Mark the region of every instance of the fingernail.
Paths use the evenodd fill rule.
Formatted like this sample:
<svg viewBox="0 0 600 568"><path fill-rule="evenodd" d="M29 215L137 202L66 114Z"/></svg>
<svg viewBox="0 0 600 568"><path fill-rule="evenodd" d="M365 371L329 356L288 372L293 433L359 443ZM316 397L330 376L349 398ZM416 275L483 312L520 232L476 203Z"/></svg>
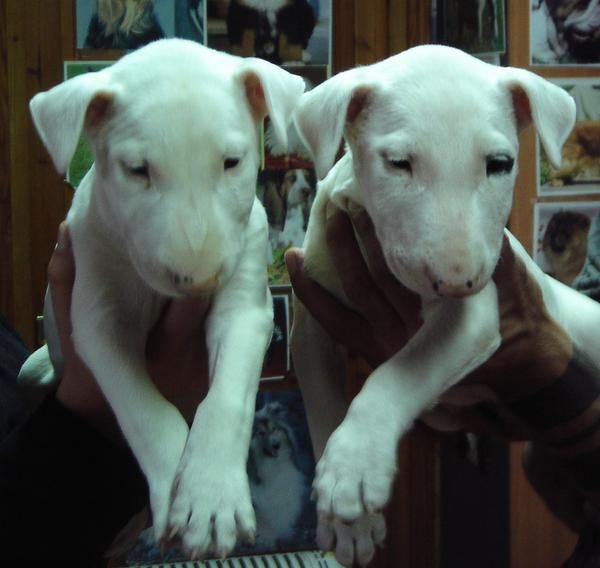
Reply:
<svg viewBox="0 0 600 568"><path fill-rule="evenodd" d="M55 248L58 251L64 251L70 249L70 241L67 226L65 222L62 222L59 226L58 231L57 240Z"/></svg>

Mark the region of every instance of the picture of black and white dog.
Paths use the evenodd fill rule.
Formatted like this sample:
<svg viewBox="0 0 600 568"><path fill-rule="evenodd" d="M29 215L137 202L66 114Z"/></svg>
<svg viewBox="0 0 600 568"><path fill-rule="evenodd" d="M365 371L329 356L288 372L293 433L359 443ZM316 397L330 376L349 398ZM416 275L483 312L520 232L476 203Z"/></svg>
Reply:
<svg viewBox="0 0 600 568"><path fill-rule="evenodd" d="M531 25L531 60L533 64L600 64L600 2L596 0L532 0L530 17Z"/></svg>
<svg viewBox="0 0 600 568"><path fill-rule="evenodd" d="M307 0L231 0L227 16L227 34L233 53L242 56L256 56L278 64L290 62L309 63L311 58L306 50L316 24L316 17L313 9Z"/></svg>
<svg viewBox="0 0 600 568"><path fill-rule="evenodd" d="M290 424L286 407L278 400L266 404L256 412L248 460L248 470L251 493L255 510L257 525L256 546L263 551L274 551L283 548L293 540L298 529L297 525L309 492L310 481L302 470L298 459L300 454L296 435Z"/></svg>

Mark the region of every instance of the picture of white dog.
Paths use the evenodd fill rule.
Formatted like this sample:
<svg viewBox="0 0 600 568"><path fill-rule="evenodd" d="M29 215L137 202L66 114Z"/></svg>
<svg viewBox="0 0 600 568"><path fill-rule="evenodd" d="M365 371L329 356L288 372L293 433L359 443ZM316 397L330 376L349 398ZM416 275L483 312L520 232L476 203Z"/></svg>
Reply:
<svg viewBox="0 0 600 568"><path fill-rule="evenodd" d="M71 313L74 348L96 378L148 482L155 540L178 536L190 556L227 555L238 541L254 537L255 523L246 470L255 400L262 362L273 328L273 308L265 267L268 230L266 212L255 194L259 162L259 126L268 113L283 141L294 109L304 89L303 80L262 59L244 59L216 51L187 40L166 39L135 50L104 70L78 76L35 96L30 104L34 124L59 173L65 173L82 132L89 138L95 161L76 191L66 221L71 236L77 276L73 289ZM147 336L169 298L210 297L210 308L205 322L210 390L193 415L185 416L160 394L147 372L145 350ZM47 345L34 353L22 369L22 380L48 374L60 379L62 362L50 303L46 301L45 330Z"/></svg>
<svg viewBox="0 0 600 568"><path fill-rule="evenodd" d="M309 497L311 479L302 469L299 461L301 452L285 406L279 401L265 403L255 414L248 464L250 487L257 520L256 547L263 551L285 550L290 545L298 545L294 541L298 534L300 517Z"/></svg>
<svg viewBox="0 0 600 568"><path fill-rule="evenodd" d="M232 554L237 557L236 564L251 566L251 562L243 557L267 553L296 551L316 548L316 512L314 503L310 498L310 487L315 465L302 397L297 389L260 390L257 396L247 466L251 495L256 515L256 538L253 544L239 543ZM127 564L143 564L189 560L189 555L177 548L161 553L160 548L154 544L151 530L145 530L127 556Z"/></svg>

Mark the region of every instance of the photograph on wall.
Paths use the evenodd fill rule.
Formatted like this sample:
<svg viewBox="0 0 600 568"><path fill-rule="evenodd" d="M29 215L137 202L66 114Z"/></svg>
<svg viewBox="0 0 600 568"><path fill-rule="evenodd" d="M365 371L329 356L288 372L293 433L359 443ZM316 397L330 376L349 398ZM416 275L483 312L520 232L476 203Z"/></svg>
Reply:
<svg viewBox="0 0 600 568"><path fill-rule="evenodd" d="M284 255L286 250L291 247L301 247L303 243L306 232L310 210L316 193L316 176L313 169L303 168L294 168L286 170L264 169L259 172L257 186L257 193L266 210L269 226L269 237L267 255L269 282L270 286L290 286L289 276L285 264Z"/></svg>
<svg viewBox="0 0 600 568"><path fill-rule="evenodd" d="M81 135L74 154L66 173L66 180L74 189L78 186L85 175L92 165L93 161L93 157L91 148L85 136ZM99 71L111 65L114 61L64 61L64 80L86 73Z"/></svg>
<svg viewBox="0 0 600 568"><path fill-rule="evenodd" d="M432 42L447 45L461 49L475 56L498 56L506 53L506 33L505 0L432 0Z"/></svg>
<svg viewBox="0 0 600 568"><path fill-rule="evenodd" d="M329 65L331 54L331 0L207 0L207 12L208 46L243 57L254 56L262 58L279 65Z"/></svg>
<svg viewBox="0 0 600 568"><path fill-rule="evenodd" d="M290 370L290 350L289 341L290 323L289 298L287 294L279 294L273 293L274 327L270 343L264 358L261 374L261 380L280 380L285 378Z"/></svg>
<svg viewBox="0 0 600 568"><path fill-rule="evenodd" d="M230 555L238 560L221 560L218 565L259 566L254 559L249 559L255 555L287 552L291 559L280 558L281 566L302 566L298 559L303 559L302 551L314 551L316 547L316 515L315 502L309 499L315 464L302 396L298 388L284 389L261 390L257 395L247 466L247 470L251 495L256 517L257 528L255 544L239 543ZM135 545L129 552L126 559L127 565L185 561L189 559L178 547L169 549L163 555L153 540L152 527L142 532ZM260 566L280 565L273 560L267 563L259 558ZM306 554L307 566L312 566Z"/></svg>
<svg viewBox="0 0 600 568"><path fill-rule="evenodd" d="M576 124L562 148L562 160L559 170L552 167L548 161L538 138L536 151L538 167L538 193L542 196L586 194L600 193L600 80L585 78L552 79L552 81L563 88L574 98L576 105Z"/></svg>
<svg viewBox="0 0 600 568"><path fill-rule="evenodd" d="M105 50L128 51L136 49L158 39L172 37L179 37L205 43L206 0L76 0L76 47L80 50Z"/></svg>
<svg viewBox="0 0 600 568"><path fill-rule="evenodd" d="M600 65L600 3L596 0L565 1L553 0L530 0L530 64L535 65L549 65L553 66L570 65Z"/></svg>
<svg viewBox="0 0 600 568"><path fill-rule="evenodd" d="M544 271L563 283L571 286L575 280L581 274L588 251L590 228L595 219L600 213L600 202L570 201L572 202L552 202L536 203L534 210L534 216L533 237L534 249L533 259Z"/></svg>

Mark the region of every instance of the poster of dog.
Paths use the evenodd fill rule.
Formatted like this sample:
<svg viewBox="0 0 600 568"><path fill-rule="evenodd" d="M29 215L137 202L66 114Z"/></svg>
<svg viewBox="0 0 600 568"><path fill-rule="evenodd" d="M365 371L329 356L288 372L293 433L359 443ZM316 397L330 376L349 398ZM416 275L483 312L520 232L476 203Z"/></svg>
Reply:
<svg viewBox="0 0 600 568"><path fill-rule="evenodd" d="M447 45L461 49L473 55L487 58L503 55L506 51L506 35L505 0L432 0L432 42Z"/></svg>
<svg viewBox="0 0 600 568"><path fill-rule="evenodd" d="M600 193L600 80L588 78L569 78L552 80L571 94L576 102L576 124L562 148L562 162L559 169L552 168L538 142L536 151L538 167L538 192L539 196L589 194Z"/></svg>
<svg viewBox="0 0 600 568"><path fill-rule="evenodd" d="M535 65L600 65L600 3L596 0L530 0L530 64Z"/></svg>
<svg viewBox="0 0 600 568"><path fill-rule="evenodd" d="M248 477L257 524L255 544L239 544L231 555L239 558L220 561L218 565L252 566L259 565L248 557L264 554L312 550L316 548L316 505L310 498L311 483L314 475L315 464L302 396L297 388L263 389L258 393L247 464ZM153 542L151 528L143 531L126 556L127 565L135 565L165 562L175 562L188 560L177 546L162 553ZM281 559L282 565L289 566L289 560ZM269 565L280 565L271 559Z"/></svg>
<svg viewBox="0 0 600 568"><path fill-rule="evenodd" d="M290 286L289 278L285 264L284 257L285 251L292 246L301 248L306 232L310 210L316 193L316 176L313 169L299 167L286 170L275 170L265 169L259 172L257 193L266 210L269 226L269 244L266 252L269 278L269 285L274 286Z"/></svg>
<svg viewBox="0 0 600 568"><path fill-rule="evenodd" d="M135 49L161 38L170 37L179 37L193 40L203 44L206 44L206 0L76 0L76 47L80 50L106 50L127 51Z"/></svg>
<svg viewBox="0 0 600 568"><path fill-rule="evenodd" d="M588 235L591 223L600 210L600 202L552 202L536 203L534 210L534 231L533 238L534 248L533 259L544 271L565 284L571 285L583 267L587 251Z"/></svg>
<svg viewBox="0 0 600 568"><path fill-rule="evenodd" d="M280 65L290 64L299 65L330 65L331 43L331 0L208 0L207 9L208 46L242 56L256 56Z"/></svg>

